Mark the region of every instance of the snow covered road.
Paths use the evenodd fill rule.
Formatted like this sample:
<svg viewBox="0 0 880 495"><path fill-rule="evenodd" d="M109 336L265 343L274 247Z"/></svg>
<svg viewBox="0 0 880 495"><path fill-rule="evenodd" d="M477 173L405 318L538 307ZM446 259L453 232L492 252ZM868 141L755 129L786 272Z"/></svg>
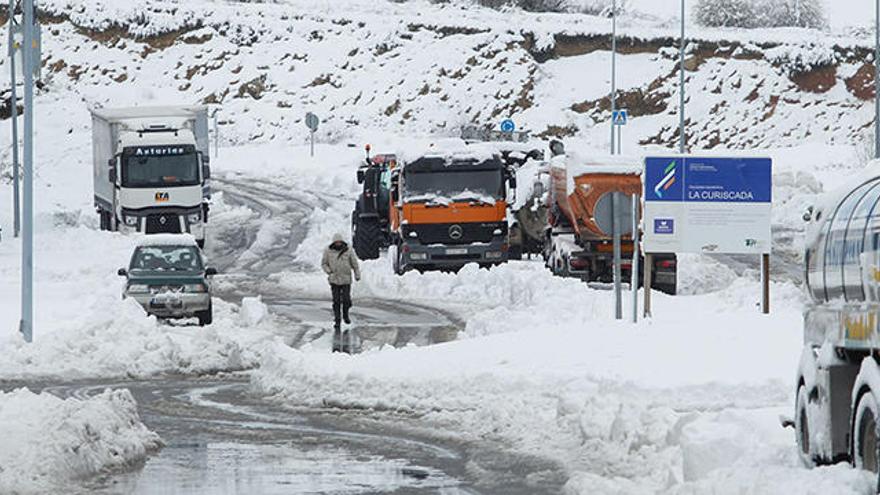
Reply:
<svg viewBox="0 0 880 495"><path fill-rule="evenodd" d="M447 495L491 493L520 494L557 493L564 478L560 468L537 457L512 453L493 443L466 444L437 439L428 432L418 435L401 431L390 424L376 422L367 411L344 411L328 408L290 410L251 392L247 375L237 374L196 378L174 377L142 381L83 381L64 384L28 384L60 398L85 401L106 396L104 389L127 389L137 403L142 422L166 441L163 449L148 459L142 468L127 472L104 471L101 476L72 484L66 493L132 494L205 493L317 494L322 493L435 493ZM522 482L530 475L556 481L538 490ZM0 390L20 384L9 383L0 385Z"/></svg>

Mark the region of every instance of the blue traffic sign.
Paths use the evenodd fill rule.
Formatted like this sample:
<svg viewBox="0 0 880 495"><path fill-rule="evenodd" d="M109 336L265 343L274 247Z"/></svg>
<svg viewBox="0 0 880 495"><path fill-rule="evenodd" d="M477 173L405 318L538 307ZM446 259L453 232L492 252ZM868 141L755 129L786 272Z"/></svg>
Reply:
<svg viewBox="0 0 880 495"><path fill-rule="evenodd" d="M515 131L516 127L516 126L513 120L509 119L505 119L505 120L501 122L500 127L501 131L504 132L511 133Z"/></svg>
<svg viewBox="0 0 880 495"><path fill-rule="evenodd" d="M622 126L627 125L628 121L628 110L624 109L616 110L613 112L612 119L614 125L618 126Z"/></svg>
<svg viewBox="0 0 880 495"><path fill-rule="evenodd" d="M772 199L772 161L768 158L754 158L648 157L645 162L645 201L684 202L770 203Z"/></svg>

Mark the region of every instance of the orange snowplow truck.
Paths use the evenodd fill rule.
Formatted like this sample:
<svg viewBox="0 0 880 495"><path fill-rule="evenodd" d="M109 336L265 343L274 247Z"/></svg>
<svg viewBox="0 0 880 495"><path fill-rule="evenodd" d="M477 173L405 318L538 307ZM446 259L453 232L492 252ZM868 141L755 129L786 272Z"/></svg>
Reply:
<svg viewBox="0 0 880 495"><path fill-rule="evenodd" d="M551 161L551 180L549 224L545 246L545 262L555 275L577 277L589 282L613 282L613 239L611 229L602 218L611 218L613 192L626 195L621 207L622 249L623 262L621 268L623 281L630 279L633 248L631 219L632 207L629 197L642 192L642 167L639 160L620 157L598 157L584 158L562 154ZM674 254L654 254L653 260L652 288L671 294L676 292L677 261Z"/></svg>
<svg viewBox="0 0 880 495"><path fill-rule="evenodd" d="M515 190L515 177L507 168L498 155L478 150L451 152L433 151L401 164L393 170L391 178L391 193L390 224L392 242L390 253L395 272L401 274L409 270L447 269L456 270L467 263L477 263L481 266L489 266L505 263L508 259L508 225L507 221L508 189Z"/></svg>

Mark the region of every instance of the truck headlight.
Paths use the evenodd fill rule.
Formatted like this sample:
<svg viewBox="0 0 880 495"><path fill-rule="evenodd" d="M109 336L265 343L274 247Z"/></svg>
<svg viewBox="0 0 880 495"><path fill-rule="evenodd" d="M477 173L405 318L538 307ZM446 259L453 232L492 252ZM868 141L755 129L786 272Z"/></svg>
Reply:
<svg viewBox="0 0 880 495"><path fill-rule="evenodd" d="M412 253L408 256L413 260L427 260L428 257L427 253Z"/></svg>
<svg viewBox="0 0 880 495"><path fill-rule="evenodd" d="M203 284L188 284L184 286L184 292L189 293L203 293L207 291L207 287Z"/></svg>
<svg viewBox="0 0 880 495"><path fill-rule="evenodd" d="M128 216L124 216L124 221L126 225L132 227L136 227L138 224L138 217Z"/></svg>
<svg viewBox="0 0 880 495"><path fill-rule="evenodd" d="M150 292L148 285L144 284L130 284L127 289L127 293L138 294L144 294Z"/></svg>
<svg viewBox="0 0 880 495"><path fill-rule="evenodd" d="M187 219L190 224L194 224L202 222L201 221L201 213L197 212L195 213L191 213L187 215Z"/></svg>

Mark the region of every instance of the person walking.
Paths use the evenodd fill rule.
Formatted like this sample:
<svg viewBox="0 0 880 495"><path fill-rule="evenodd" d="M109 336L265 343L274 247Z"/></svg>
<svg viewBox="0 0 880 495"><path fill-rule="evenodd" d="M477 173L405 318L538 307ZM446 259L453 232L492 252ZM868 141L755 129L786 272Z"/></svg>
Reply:
<svg viewBox="0 0 880 495"><path fill-rule="evenodd" d="M342 320L347 324L351 323L349 312L352 304L351 297L352 271L355 280L360 281L361 275L358 261L341 234L335 234L332 242L324 251L322 262L322 268L327 275L331 288L333 300L334 326L335 331L340 332Z"/></svg>

